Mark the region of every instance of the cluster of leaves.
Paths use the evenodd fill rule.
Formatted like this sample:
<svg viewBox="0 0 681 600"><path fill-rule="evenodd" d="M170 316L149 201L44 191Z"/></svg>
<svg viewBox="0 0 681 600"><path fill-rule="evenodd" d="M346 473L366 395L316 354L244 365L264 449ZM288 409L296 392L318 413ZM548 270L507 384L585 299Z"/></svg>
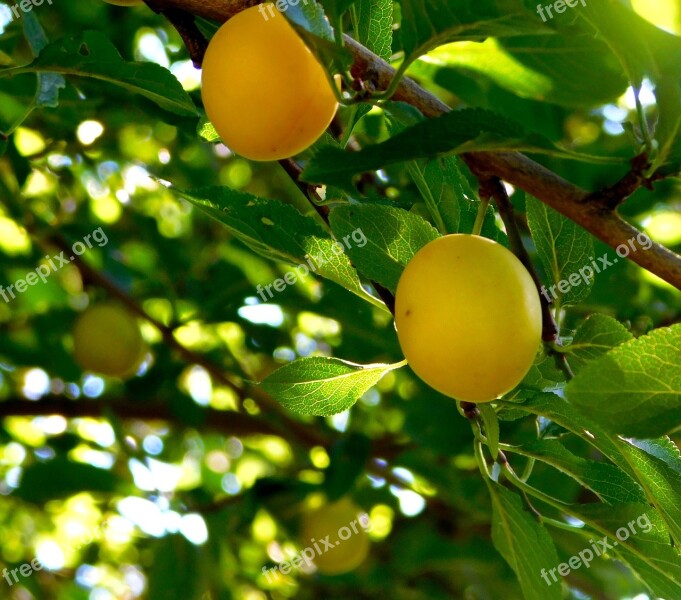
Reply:
<svg viewBox="0 0 681 600"><path fill-rule="evenodd" d="M521 190L511 190L521 233L546 287L556 285L607 252L613 266L559 295L552 307L561 326L560 344L540 355L526 379L471 426L456 413L456 403L425 387L403 366L390 315L376 289L394 292L403 268L420 248L441 234L471 231L479 205L474 181L457 155L465 152L518 150L531 153L548 168L591 190L618 179L631 156L647 151L652 171L668 176L681 172L681 38L657 28L618 0L595 1L544 23L523 0L326 0L290 6L286 14L332 74L352 78L341 33L348 33L385 60L401 56L395 82L408 73L456 110L427 121L415 108L389 99L394 88L351 96L339 114L342 141L327 135L300 159L304 182L325 187L325 221L277 165L252 165L221 148L203 116L197 87L177 75L189 62L179 37L165 21L144 7L126 11L92 1L26 13L0 35L0 285L7 287L35 267L58 237L72 243L102 225L110 243L89 253L86 262L171 332L171 338L148 326L154 357L147 371L125 384L82 375L70 356L70 327L86 296L95 302L107 293L73 264L0 308L0 492L9 495L0 508L2 538L29 528L36 536L3 546L1 559L13 568L35 556L40 536L65 536L63 521L86 505L89 522L131 518L144 536L101 537L65 557L70 566L94 564L102 574L75 582L45 575L20 582L36 597L57 588L61 597L85 598L89 587L135 596L130 570L148 579L149 598L250 597L346 597L352 595L422 598L617 598L644 593L669 600L681 597L680 554L681 456L672 438L681 418L681 294L616 256L583 230ZM314 490L336 499L350 492L380 523L369 563L353 574L334 579L293 574L268 583L260 571L296 539L299 503ZM540 576L600 537L615 539L617 529L646 513L653 527L627 539L589 570L576 571L560 585L548 586ZM635 224L658 222L678 209L678 183L671 179L633 196L621 211ZM321 257L316 275L301 279L266 303L255 292L310 256ZM198 547L178 535L172 520L201 512L209 542ZM146 510L168 522L158 532L125 508L132 497L144 497ZM508 245L506 234L490 208L481 233ZM337 254L333 245L359 228L368 241ZM651 226L650 235L679 248L679 233ZM94 143L77 133L83 123L99 123L102 135ZM565 355L575 374L570 382L548 351ZM43 417L58 412L97 419L68 419L61 427ZM41 403L32 403L36 378L48 378ZM259 402L269 395L286 409L284 417ZM159 464L178 473L171 486L160 475ZM199 28L210 36L218 24L200 19Z"/></svg>

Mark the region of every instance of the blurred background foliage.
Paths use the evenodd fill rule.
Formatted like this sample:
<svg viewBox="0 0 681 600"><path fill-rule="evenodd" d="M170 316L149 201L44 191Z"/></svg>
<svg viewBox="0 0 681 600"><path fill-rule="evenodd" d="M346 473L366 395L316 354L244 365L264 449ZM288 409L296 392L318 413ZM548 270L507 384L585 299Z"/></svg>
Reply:
<svg viewBox="0 0 681 600"><path fill-rule="evenodd" d="M284 598L521 599L515 576L490 542L490 499L472 453L470 428L451 401L428 388L405 369L390 373L349 411L326 419L294 417L319 436L319 444L304 440L251 397L243 401L205 366L209 362L239 382L257 381L296 357L335 356L360 363L395 362L402 358L390 317L334 283L309 276L263 304L254 291L290 268L262 258L167 189L161 179L185 190L214 184L285 202L316 218L308 203L278 163L251 163L196 135L197 119L175 115L117 86L86 78L69 79L56 108L40 108L24 116L35 95L35 75L0 79L0 131L12 132L0 160L0 284L6 288L50 255L101 227L109 242L86 252L85 262L108 279L149 315L171 329L184 354L167 344L156 326L140 321L151 352L137 376L125 383L82 373L71 358L73 321L84 308L111 295L72 263L0 309L0 566L14 568L37 557L46 568L10 588L0 579L0 597L108 600L116 598ZM629 157L632 153L633 92L622 74L603 63L608 60L586 44L567 54L573 40L565 36L554 39L558 64L537 55L522 37L450 44L413 63L408 73L452 106L488 107L573 150L596 155ZM168 68L200 107L199 77L176 30L144 6L124 10L95 0L56 0L33 11L51 42L92 28L110 40L125 59L155 63ZM337 496L350 493L373 521L371 557L357 571L336 578L298 572L267 583L261 570L300 549L297 519L309 494L322 490ZM594 311L616 318L637 335L679 321L681 293L628 261L621 261L596 277L591 295L562 314L563 331L571 331ZM621 211L655 240L681 251L681 183L669 179L634 195ZM603 559L567 578L565 598L648 598L645 585L618 562ZM543 157L542 163L586 189L600 188L622 176L622 165L600 165ZM425 215L421 198L403 164L382 171L381 192L397 205ZM22 65L32 60L21 19L0 21L0 66ZM676 0L635 0L632 9L660 27L681 35L681 7ZM537 464L533 484L567 501L589 501L589 493L557 470ZM356 127L355 138L361 146L386 140L389 132L385 113L376 107ZM537 437L533 420L503 420L501 438L518 444ZM581 550L583 539L558 531L554 538L562 558ZM577 456L591 456L589 445L574 435L562 441ZM640 95L649 120L656 119L653 91L647 83ZM526 211L524 193L511 190L518 213ZM613 252L595 240L594 257ZM347 123L351 109L341 109L337 126ZM238 410L253 419L242 422L228 418Z"/></svg>

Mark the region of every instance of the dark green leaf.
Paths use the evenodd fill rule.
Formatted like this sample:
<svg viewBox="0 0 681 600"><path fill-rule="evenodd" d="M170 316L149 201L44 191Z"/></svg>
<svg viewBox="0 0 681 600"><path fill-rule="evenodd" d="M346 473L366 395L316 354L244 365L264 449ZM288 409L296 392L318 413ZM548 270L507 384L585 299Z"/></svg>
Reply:
<svg viewBox="0 0 681 600"><path fill-rule="evenodd" d="M482 41L487 37L505 37L540 31L547 31L540 19L525 9L522 0L461 0L455 4L447 0L400 0L402 10L401 37L408 63L438 46L451 42L465 40Z"/></svg>
<svg viewBox="0 0 681 600"><path fill-rule="evenodd" d="M337 500L348 493L356 481L361 475L366 467L367 462L371 457L372 444L370 439L363 435L352 432L349 436L343 438L332 447L330 454L330 463L325 472L324 488L326 496L330 502Z"/></svg>
<svg viewBox="0 0 681 600"><path fill-rule="evenodd" d="M175 192L224 225L240 240L260 255L296 266L307 265L312 271L337 283L366 300L370 301L379 306L384 306L364 290L346 254L337 251L342 244L332 239L313 219L303 216L291 206L279 201L257 197L228 188L215 187L185 192L174 187ZM352 247L353 241L348 239L346 247Z"/></svg>
<svg viewBox="0 0 681 600"><path fill-rule="evenodd" d="M187 116L195 116L197 112L193 102L177 80L168 70L156 64L145 62L127 62L123 60L117 50L100 32L87 31L76 37L63 39L47 45L30 65L0 71L0 77L13 76L23 73L39 73L50 72L70 76L92 78L119 86L134 94L139 94L151 100L164 109L177 114Z"/></svg>
<svg viewBox="0 0 681 600"><path fill-rule="evenodd" d="M312 183L328 183L347 189L351 189L353 176L363 172L376 170L393 164L448 154L488 150L520 150L550 154L599 162L612 162L608 159L599 159L560 149L541 134L525 132L520 125L490 111L479 109L461 109L417 124L382 143L367 147L358 152L348 152L330 147L322 148L313 158L303 174L304 179Z"/></svg>
<svg viewBox="0 0 681 600"><path fill-rule="evenodd" d="M641 488L632 482L630 477L614 465L584 459L569 452L559 441L546 439L515 447L513 451L525 456L534 458L551 465L560 471L573 478L583 486L589 489L599 496L603 501L613 505L630 502L646 502L646 497Z"/></svg>
<svg viewBox="0 0 681 600"><path fill-rule="evenodd" d="M334 30L329 23L322 7L314 0L309 0L305 3L301 2L296 5L288 4L284 14L292 23L309 48L313 51L330 73L342 72L348 70L353 61L348 51L334 42Z"/></svg>
<svg viewBox="0 0 681 600"><path fill-rule="evenodd" d="M626 91L627 81L605 44L586 33L576 34L571 36L547 35L523 36L502 39L491 38L482 43L469 42L446 45L428 54L427 58L416 62L410 69L408 74L438 80L452 73L488 78L499 86L519 96L571 107L594 107L615 100Z"/></svg>
<svg viewBox="0 0 681 600"><path fill-rule="evenodd" d="M671 545L668 531L663 520L655 509L646 504L626 504L611 506L593 503L579 506L571 505L570 512L573 517L580 519L599 531L601 535L607 535L609 545L613 546L612 550L608 550L608 556L617 556L631 565L645 584L660 598L674 598L681 597L681 561L677 550ZM596 548L602 549L602 545L595 542ZM597 556L595 560L604 560ZM586 543L585 548L591 547Z"/></svg>
<svg viewBox="0 0 681 600"><path fill-rule="evenodd" d="M71 461L61 456L45 463L36 463L25 469L21 478L20 486L13 495L26 501L41 504L50 500L67 498L82 492L95 492L110 493L114 491L118 480L112 472L85 464Z"/></svg>

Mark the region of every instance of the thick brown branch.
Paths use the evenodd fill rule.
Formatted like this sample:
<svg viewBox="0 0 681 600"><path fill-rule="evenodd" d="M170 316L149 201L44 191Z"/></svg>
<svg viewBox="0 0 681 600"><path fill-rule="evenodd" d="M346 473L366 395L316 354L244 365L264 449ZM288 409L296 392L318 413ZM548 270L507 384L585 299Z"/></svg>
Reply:
<svg viewBox="0 0 681 600"><path fill-rule="evenodd" d="M614 211L600 203L590 203L588 192L570 183L522 154L514 152L496 153L478 152L461 155L465 162L479 172L500 178L524 190L572 220L612 248L625 244L641 232L626 222ZM387 63L348 36L344 36L346 44L354 56L353 75L371 83L376 89L383 90L389 86L395 72ZM681 257L655 242L649 250L631 253L630 259L681 290ZM244 9L259 3L253 0L154 0L159 5L178 8L193 14L220 21L224 21ZM409 79L403 79L393 99L409 103L416 107L427 117L436 117L450 110L447 105Z"/></svg>

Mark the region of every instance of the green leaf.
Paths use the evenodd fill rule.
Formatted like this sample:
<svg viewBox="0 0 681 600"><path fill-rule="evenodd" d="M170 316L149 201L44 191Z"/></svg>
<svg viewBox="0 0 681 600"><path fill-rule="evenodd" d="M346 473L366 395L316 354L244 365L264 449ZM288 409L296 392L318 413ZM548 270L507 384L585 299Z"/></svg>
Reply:
<svg viewBox="0 0 681 600"><path fill-rule="evenodd" d="M63 457L58 457L46 463L35 463L24 470L21 479L20 486L12 495L27 501L39 504L55 499L63 499L84 492L95 492L110 493L116 490L117 479L112 472L85 464L71 461Z"/></svg>
<svg viewBox="0 0 681 600"><path fill-rule="evenodd" d="M292 411L302 415L329 416L340 413L352 407L359 398L391 370L401 367L403 363L387 364L360 365L335 358L311 357L296 360L278 369L261 382L261 387L281 404Z"/></svg>
<svg viewBox="0 0 681 600"><path fill-rule="evenodd" d="M542 287L542 293L546 298L555 300L557 305L577 303L587 297L593 284L595 272L591 264L594 252L593 241L590 235L583 229L559 213L533 197L527 196L527 219L542 265L552 285Z"/></svg>
<svg viewBox="0 0 681 600"><path fill-rule="evenodd" d="M360 229L368 241L364 247L352 246L347 250L353 262L360 272L370 279L377 282L394 293L403 270L419 249L438 237L437 231L428 223L420 217L404 210L382 205L342 205L332 210L330 216L330 224L335 235L340 239Z"/></svg>
<svg viewBox="0 0 681 600"><path fill-rule="evenodd" d="M334 32L326 17L323 7L315 0L308 0L305 2L300 2L296 4L286 3L283 13L299 30L303 30L321 39L329 41L333 41L334 37Z"/></svg>
<svg viewBox="0 0 681 600"><path fill-rule="evenodd" d="M357 17L359 32L359 41L384 60L389 61L392 54L393 4L393 0L363 0L357 4Z"/></svg>
<svg viewBox="0 0 681 600"><path fill-rule="evenodd" d="M655 509L644 503L626 504L611 506L593 503L576 506L572 504L568 510L573 517L578 518L608 537L607 542L614 547L608 550L608 554L616 556L631 566L638 574L641 580L660 598L681 598L681 562L678 551L671 545L668 531L663 520ZM595 547L602 548L597 542ZM585 544L585 548L589 548L590 544ZM594 560L603 560L601 556Z"/></svg>
<svg viewBox="0 0 681 600"><path fill-rule="evenodd" d="M563 349L567 356L572 369L575 374L590 362L598 358L617 346L633 339L633 335L618 321L606 315L600 314L593 314L580 324L571 343Z"/></svg>
<svg viewBox="0 0 681 600"><path fill-rule="evenodd" d="M678 428L681 424L681 328L681 324L658 329L648 335L623 344L588 365L567 386L567 395L570 401L609 431L634 437L648 438L661 436Z"/></svg>
<svg viewBox="0 0 681 600"><path fill-rule="evenodd" d="M549 154L598 162L610 162L610 159L601 159L559 149L543 135L525 132L519 124L490 111L479 109L464 109L450 112L436 118L426 120L410 127L384 142L367 147L357 152L349 152L330 147L320 149L303 173L303 179L311 183L336 185L345 189L351 189L353 176L363 172L376 170L393 164L454 153L490 150L518 150Z"/></svg>
<svg viewBox="0 0 681 600"><path fill-rule="evenodd" d="M70 76L91 78L119 86L134 94L139 94L149 99L162 108L176 114L186 116L196 116L197 112L192 100L174 76L166 69L156 64L145 62L125 62L113 45L98 31L86 31L78 36L57 41L46 46L35 60L28 65L0 71L0 78L26 73L41 73L50 72Z"/></svg>
<svg viewBox="0 0 681 600"><path fill-rule="evenodd" d="M632 438L625 440L630 444L659 459L664 462L667 466L681 474L681 452L675 443L667 435L659 438L646 440L634 439Z"/></svg>
<svg viewBox="0 0 681 600"><path fill-rule="evenodd" d="M560 586L549 586L541 579L541 572L556 567L559 561L555 547L546 529L536 521L534 517L524 509L521 499L515 494L493 481L488 481L493 506L492 529L492 537L494 545L516 574L523 592L524 600L560 600L562 595Z"/></svg>
<svg viewBox="0 0 681 600"><path fill-rule="evenodd" d="M681 166L681 99L681 39L656 27L618 2L591 2L577 14L588 23L593 33L607 43L622 65L633 87L639 89L645 77L649 79L655 92L659 113L659 119L655 133L657 144L653 158L653 171L673 161L675 170Z"/></svg>
<svg viewBox="0 0 681 600"><path fill-rule="evenodd" d="M518 96L570 107L595 107L615 100L626 91L627 81L605 44L591 35L583 33L570 36L550 35L522 36L502 39L491 38L482 43L470 42L460 42L443 46L429 53L427 57L416 62L409 70L410 75L437 81L454 73L461 73L477 78L483 77Z"/></svg>
<svg viewBox="0 0 681 600"><path fill-rule="evenodd" d="M212 143L217 142L221 139L214 126L208 119L204 117L199 122L197 126L197 134L207 142Z"/></svg>
<svg viewBox="0 0 681 600"><path fill-rule="evenodd" d="M623 491L620 500L624 500L625 489L638 497L642 488L651 503L659 509L663 517L668 520L678 517L681 470L681 455L675 445L667 438L652 440L626 440L616 439L597 424L579 413L568 403L556 396L542 394L523 404L507 404L548 418L583 438L611 460L622 472L618 479L604 478L591 467L586 467L580 459L568 461L554 450L545 460L533 449L537 458L553 463L564 472L568 469L574 473L576 478L603 498L617 499L619 485ZM675 536L679 534L678 519L668 526Z"/></svg>
<svg viewBox="0 0 681 600"><path fill-rule="evenodd" d="M459 199L465 200L463 189L461 182L463 176L459 170L456 157L439 157L425 162L415 161L408 164L408 169L442 235L459 232L460 216Z"/></svg>
<svg viewBox="0 0 681 600"><path fill-rule="evenodd" d="M385 306L366 292L362 287L356 272L346 254L338 251L341 244L337 242L312 219L301 214L293 207L280 201L261 198L225 187L212 187L186 192L173 187L173 191L228 228L231 233L258 254L273 260L285 262L295 266L307 265L309 270L342 286L362 298L385 310ZM352 240L348 240L345 245L352 248Z"/></svg>
<svg viewBox="0 0 681 600"><path fill-rule="evenodd" d="M552 466L561 472L571 477L584 487L589 489L599 496L604 502L615 505L630 502L646 502L646 497L641 488L633 483L630 477L617 467L607 463L586 460L571 453L557 440L544 439L513 447L513 452L518 454L536 459Z"/></svg>
<svg viewBox="0 0 681 600"><path fill-rule="evenodd" d="M406 57L405 64L410 63L418 57L443 44L463 40L482 41L487 37L504 37L548 30L537 17L526 10L521 0L460 0L454 4L449 0L399 0L402 7L401 37Z"/></svg>
<svg viewBox="0 0 681 600"><path fill-rule="evenodd" d="M149 595L155 599L162 600L172 600L178 597L178 591L182 589L182 597L186 600L202 600L208 596L202 594L205 580L203 571L205 558L201 556L201 551L184 537L176 534L168 536L154 542L150 549L153 551L154 559L149 575Z"/></svg>
<svg viewBox="0 0 681 600"><path fill-rule="evenodd" d="M284 14L310 49L330 73L342 72L348 70L352 63L352 56L347 49L335 43L334 38L334 30L329 23L322 6L314 0L309 1L295 5L289 3Z"/></svg>
<svg viewBox="0 0 681 600"><path fill-rule="evenodd" d="M359 0L321 0L321 2L324 6L329 17L334 23L338 21L338 18L342 15L354 4Z"/></svg>
<svg viewBox="0 0 681 600"><path fill-rule="evenodd" d="M530 397L534 396L537 392L553 392L563 388L566 377L564 372L557 368L555 358L544 352L537 356L534 363L524 378L519 385L517 389L519 397L527 397L528 393Z"/></svg>
<svg viewBox="0 0 681 600"><path fill-rule="evenodd" d="M418 189L431 216L441 234L460 232L461 210L460 202L478 200L460 168L461 160L453 155L423 160L407 162L407 170ZM390 134L395 135L402 132L408 127L424 120L423 115L412 107L400 102L387 102L386 111L389 116L388 125Z"/></svg>
<svg viewBox="0 0 681 600"><path fill-rule="evenodd" d="M664 461L637 447L635 441L631 443L622 443L621 446L623 454L635 472L645 491L651 504L657 508L667 524L677 546L681 543L681 473L678 469L681 463L677 455L676 460L676 470Z"/></svg>
<svg viewBox="0 0 681 600"><path fill-rule="evenodd" d="M35 107L56 107L59 103L59 89L65 88L65 80L61 75L53 73L37 73L38 87L35 103ZM29 12L24 14L23 19L23 25L25 36L28 42L34 57L38 55L48 44L48 39L34 12Z"/></svg>
<svg viewBox="0 0 681 600"><path fill-rule="evenodd" d="M548 419L579 436L590 444L623 470L632 478L632 486L636 479L633 471L629 466L613 436L597 423L592 420L586 415L577 410L574 406L557 395L550 393L541 393L535 395L530 399L522 403L504 402L504 406L510 408L516 408Z"/></svg>

